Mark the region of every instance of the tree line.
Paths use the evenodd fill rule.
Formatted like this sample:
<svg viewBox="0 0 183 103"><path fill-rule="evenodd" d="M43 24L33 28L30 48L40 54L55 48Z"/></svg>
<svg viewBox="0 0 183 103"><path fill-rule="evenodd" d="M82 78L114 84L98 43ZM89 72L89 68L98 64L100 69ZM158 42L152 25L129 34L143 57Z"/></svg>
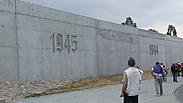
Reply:
<svg viewBox="0 0 183 103"><path fill-rule="evenodd" d="M137 24L133 21L131 17L126 17L126 21L121 23L123 25L127 25L128 26L137 28ZM166 34L172 36L176 36L177 38L177 32L175 26L171 25L169 25L168 28L168 30ZM156 32L159 33L157 30L153 29L149 29L148 31Z"/></svg>

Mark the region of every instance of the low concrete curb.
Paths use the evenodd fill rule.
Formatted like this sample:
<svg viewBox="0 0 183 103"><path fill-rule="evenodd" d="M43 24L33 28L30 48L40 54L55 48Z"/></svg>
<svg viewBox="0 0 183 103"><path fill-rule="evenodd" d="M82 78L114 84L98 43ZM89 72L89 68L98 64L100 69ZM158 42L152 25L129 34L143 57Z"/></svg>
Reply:
<svg viewBox="0 0 183 103"><path fill-rule="evenodd" d="M177 88L174 93L175 96L179 103L182 103L183 102L182 95L183 88L183 84Z"/></svg>

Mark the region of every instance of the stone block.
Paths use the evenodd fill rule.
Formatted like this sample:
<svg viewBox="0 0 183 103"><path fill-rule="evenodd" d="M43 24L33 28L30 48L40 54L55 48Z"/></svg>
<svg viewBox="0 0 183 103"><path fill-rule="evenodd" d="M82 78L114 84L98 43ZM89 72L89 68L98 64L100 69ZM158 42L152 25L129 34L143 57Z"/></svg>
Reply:
<svg viewBox="0 0 183 103"><path fill-rule="evenodd" d="M19 14L24 15L30 15L29 8L30 3L19 1L18 0L16 6L17 4L16 8L16 12Z"/></svg>
<svg viewBox="0 0 183 103"><path fill-rule="evenodd" d="M85 69L86 75L85 73L86 77L86 78L91 77L97 77L98 76L97 73L97 56L96 51L85 51Z"/></svg>
<svg viewBox="0 0 183 103"><path fill-rule="evenodd" d="M85 51L96 51L96 38L88 37L84 37L84 41ZM78 42L79 42L79 41L78 40Z"/></svg>
<svg viewBox="0 0 183 103"><path fill-rule="evenodd" d="M42 32L38 31L30 30L22 29L18 29L18 41L19 47L34 48L42 48L41 45L41 36L42 38L41 33Z"/></svg>
<svg viewBox="0 0 183 103"><path fill-rule="evenodd" d="M119 33L124 32L125 32L125 25L118 24L114 23L111 22L112 26L112 30L116 32L121 32Z"/></svg>
<svg viewBox="0 0 183 103"><path fill-rule="evenodd" d="M84 78L86 77L85 73L86 75L85 71L86 73L85 64L85 58L84 51L78 51L80 52L72 53L66 53L66 60L67 64L66 62L67 70L67 78L70 79L77 79Z"/></svg>
<svg viewBox="0 0 183 103"><path fill-rule="evenodd" d="M109 55L109 62L110 60L109 64L110 68L109 67L110 71L110 75L114 75L122 73L122 67L124 66L121 65L123 61L122 58L122 56L121 52L110 52Z"/></svg>
<svg viewBox="0 0 183 103"><path fill-rule="evenodd" d="M139 64L136 65L139 65L139 69L140 68L144 71L148 71L152 70L152 68L155 64L154 56L155 57L154 55L150 55L149 53L140 53L140 59ZM157 59L157 56L156 57Z"/></svg>
<svg viewBox="0 0 183 103"><path fill-rule="evenodd" d="M89 37L96 37L96 29L91 27L83 26L79 25L75 25L75 31L74 35L82 36Z"/></svg>
<svg viewBox="0 0 183 103"><path fill-rule="evenodd" d="M97 21L99 22L99 29L106 30L113 30L112 23L111 22L103 21L99 20L101 21Z"/></svg>
<svg viewBox="0 0 183 103"><path fill-rule="evenodd" d="M4 46L7 47L5 46L12 47L17 47L17 42L16 33L16 29L15 28L5 27L0 27L1 34L0 37L0 46Z"/></svg>
<svg viewBox="0 0 183 103"><path fill-rule="evenodd" d="M127 26L125 26L125 33L129 34L138 35L138 28Z"/></svg>
<svg viewBox="0 0 183 103"><path fill-rule="evenodd" d="M59 34L63 34L64 33L64 29L65 23L64 22L54 21L53 20L52 25L48 24L45 25L50 25L51 27L51 31L61 33ZM67 33L66 32L66 34L67 34Z"/></svg>
<svg viewBox="0 0 183 103"><path fill-rule="evenodd" d="M18 67L17 52L17 48L5 47L0 47L0 69L1 67L0 72L0 78L1 82L12 81L18 81L18 70L19 72Z"/></svg>
<svg viewBox="0 0 183 103"><path fill-rule="evenodd" d="M122 47L123 45L122 46L123 42L119 41L116 41L114 47L115 45L114 49L115 47L115 51L120 52L122 52L124 48Z"/></svg>
<svg viewBox="0 0 183 103"><path fill-rule="evenodd" d="M83 25L89 27L95 27L95 19L88 17L87 17L80 15L75 15L75 23L79 25Z"/></svg>
<svg viewBox="0 0 183 103"><path fill-rule="evenodd" d="M75 14L63 11L57 10L52 11L54 12L54 20L63 21L65 22L74 24L75 22Z"/></svg>
<svg viewBox="0 0 183 103"><path fill-rule="evenodd" d="M55 41L53 40L57 39L55 37L58 33L45 32L41 32L42 38L41 37L42 41L42 48L47 49L52 49L52 50L56 47L54 46L55 44ZM53 39L53 35L54 33L54 37ZM53 44L53 43L54 43L54 44Z"/></svg>
<svg viewBox="0 0 183 103"><path fill-rule="evenodd" d="M150 38L159 39L163 39L161 40L165 39L165 38L164 34L162 34L150 31L139 29L139 36L144 36Z"/></svg>
<svg viewBox="0 0 183 103"><path fill-rule="evenodd" d="M43 80L43 56L42 51L43 53L42 49L28 48L21 48L17 49L19 50L18 54L19 58L19 80L22 81L26 81L39 80Z"/></svg>
<svg viewBox="0 0 183 103"><path fill-rule="evenodd" d="M75 24L65 23L64 26L64 34L74 35L75 33L75 26L76 28Z"/></svg>
<svg viewBox="0 0 183 103"><path fill-rule="evenodd" d="M77 42L77 50L80 51L84 51L85 49L85 37L81 36L77 36L76 40Z"/></svg>
<svg viewBox="0 0 183 103"><path fill-rule="evenodd" d="M139 43L150 44L152 44L154 41L155 40L144 36L139 36Z"/></svg>
<svg viewBox="0 0 183 103"><path fill-rule="evenodd" d="M101 76L110 75L110 65L109 56L109 52L102 51L98 51L97 53L98 67L98 76Z"/></svg>
<svg viewBox="0 0 183 103"><path fill-rule="evenodd" d="M0 10L4 11L5 12L10 12L15 13L15 0L0 0Z"/></svg>
<svg viewBox="0 0 183 103"><path fill-rule="evenodd" d="M60 32L58 31L53 31L53 28L55 28L54 23L54 21L49 19L41 19L41 31L46 32ZM57 28L60 26L56 27Z"/></svg>
<svg viewBox="0 0 183 103"><path fill-rule="evenodd" d="M17 15L17 27L20 29L25 29L37 31L41 31L41 22L40 18L33 17L29 16L21 15Z"/></svg>
<svg viewBox="0 0 183 103"><path fill-rule="evenodd" d="M60 53L58 52L53 53L51 49L43 49L43 63L44 71L43 69L44 73L44 80L65 80L67 79L66 64L65 54L66 52L64 51Z"/></svg>
<svg viewBox="0 0 183 103"><path fill-rule="evenodd" d="M109 51L110 46L109 48L109 41L111 41L101 37L100 38L98 37L96 38L97 42L97 50L100 51L107 51L105 52Z"/></svg>
<svg viewBox="0 0 183 103"><path fill-rule="evenodd" d="M140 53L149 53L150 54L149 48L149 44L141 43L139 43L139 47Z"/></svg>
<svg viewBox="0 0 183 103"><path fill-rule="evenodd" d="M4 27L5 26L6 26L10 27L15 28L15 14L7 12L0 11L0 25Z"/></svg>
<svg viewBox="0 0 183 103"><path fill-rule="evenodd" d="M54 20L54 10L52 8L42 7L44 6L39 6L39 17L43 18L48 19ZM35 12L35 14L36 14L36 13Z"/></svg>
<svg viewBox="0 0 183 103"><path fill-rule="evenodd" d="M33 4L29 4L28 7L28 13L30 14L27 14L35 17L40 17L41 11L40 13L40 8L42 8L42 6L37 5ZM53 15L53 14L52 13L52 15Z"/></svg>

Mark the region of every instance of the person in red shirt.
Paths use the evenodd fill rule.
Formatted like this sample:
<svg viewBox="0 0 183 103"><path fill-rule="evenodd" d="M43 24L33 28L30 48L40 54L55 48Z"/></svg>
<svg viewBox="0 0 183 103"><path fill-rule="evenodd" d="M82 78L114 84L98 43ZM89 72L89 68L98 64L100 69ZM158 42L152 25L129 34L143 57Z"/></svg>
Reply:
<svg viewBox="0 0 183 103"><path fill-rule="evenodd" d="M183 76L183 62L180 67L182 78Z"/></svg>

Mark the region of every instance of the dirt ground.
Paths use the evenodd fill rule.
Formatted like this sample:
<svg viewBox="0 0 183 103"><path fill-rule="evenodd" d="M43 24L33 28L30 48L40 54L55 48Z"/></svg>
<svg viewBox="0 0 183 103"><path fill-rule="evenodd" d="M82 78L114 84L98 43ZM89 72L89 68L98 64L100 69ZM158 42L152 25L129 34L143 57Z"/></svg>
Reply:
<svg viewBox="0 0 183 103"><path fill-rule="evenodd" d="M49 90L40 94L36 94L28 96L29 97L35 97L44 95L53 94L65 92L79 90L93 88L104 86L118 84L122 83L123 75L124 74L118 74L120 75L115 75L107 76L97 77L91 78L81 79L77 82L74 82L66 86L57 88L55 89ZM153 78L151 74L151 71L145 71L142 77L142 80L151 79ZM168 71L168 76L171 76L171 72L169 68Z"/></svg>

